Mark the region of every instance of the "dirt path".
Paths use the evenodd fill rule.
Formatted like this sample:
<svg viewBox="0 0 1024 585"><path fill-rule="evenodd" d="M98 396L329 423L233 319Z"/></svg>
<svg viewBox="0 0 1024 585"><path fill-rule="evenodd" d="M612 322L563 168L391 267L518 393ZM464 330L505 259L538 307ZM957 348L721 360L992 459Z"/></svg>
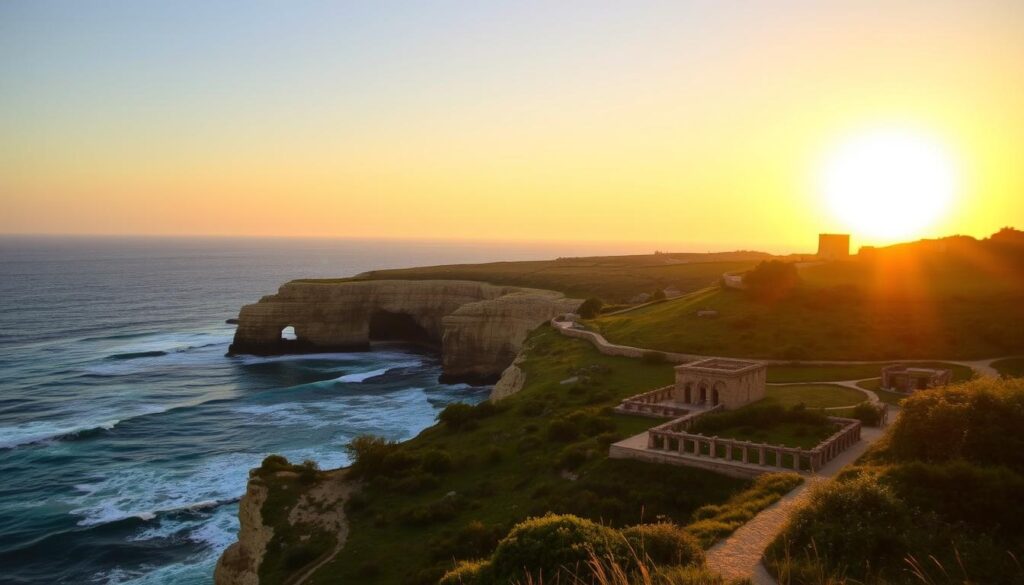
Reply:
<svg viewBox="0 0 1024 585"><path fill-rule="evenodd" d="M884 429L865 427L862 431L862 440L842 453L816 474L806 477L805 482L790 492L779 501L764 510L723 541L709 549L707 555L707 566L728 579L750 578L755 585L776 585L775 581L764 568L761 561L764 551L779 532L792 511L807 501L813 487L826 481L863 454L871 444L882 435Z"/></svg>
<svg viewBox="0 0 1024 585"><path fill-rule="evenodd" d="M791 360L750 358L769 365L804 366L857 365L875 365L932 362L939 362L960 365L968 367L981 376L1000 377L999 373L990 364L1000 360L1024 356L1011 355L970 361L950 359L926 358L880 360ZM564 336L588 340L600 352L606 355L641 358L646 352L655 351L665 355L667 361L674 363L683 363L720 356L678 353L611 343L598 332L574 328L574 323L553 320L549 323Z"/></svg>
<svg viewBox="0 0 1024 585"><path fill-rule="evenodd" d="M345 545L349 531L349 526L344 514L344 505L350 496L358 487L351 482L345 480L344 469L310 492L311 501L309 506L298 506L289 519L290 522L310 520L302 516L307 514L315 515L315 520L329 530L335 531L337 538L335 546L327 555L312 566L288 581L289 585L302 585L318 570L337 556ZM321 511L319 506L325 506L327 511Z"/></svg>

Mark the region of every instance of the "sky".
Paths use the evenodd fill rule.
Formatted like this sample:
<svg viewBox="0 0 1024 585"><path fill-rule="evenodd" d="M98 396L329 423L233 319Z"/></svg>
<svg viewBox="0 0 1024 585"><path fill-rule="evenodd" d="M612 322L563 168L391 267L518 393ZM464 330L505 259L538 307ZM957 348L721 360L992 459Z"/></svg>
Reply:
<svg viewBox="0 0 1024 585"><path fill-rule="evenodd" d="M323 2L94 1L4 0L0 4L0 233L289 236L574 241L649 243L652 249L813 251L819 232L852 232L855 245L954 234L985 236L1008 224L1024 228L1024 7L1020 1L709 1ZM896 128L922 137L947 154L955 194L934 220L909 232L879 235L829 206L820 177L831 156L860 135Z"/></svg>

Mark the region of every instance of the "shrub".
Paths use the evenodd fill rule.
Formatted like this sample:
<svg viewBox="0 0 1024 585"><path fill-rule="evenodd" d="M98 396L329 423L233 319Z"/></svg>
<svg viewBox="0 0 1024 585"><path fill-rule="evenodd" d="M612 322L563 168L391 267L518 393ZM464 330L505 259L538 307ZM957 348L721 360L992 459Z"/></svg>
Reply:
<svg viewBox="0 0 1024 585"><path fill-rule="evenodd" d="M500 539L506 534L507 530L497 525L489 526L478 520L473 520L455 532L444 536L431 543L430 550L431 558L439 561L457 559L474 559L489 556L494 550Z"/></svg>
<svg viewBox="0 0 1024 585"><path fill-rule="evenodd" d="M524 581L525 574L535 579L554 582L559 576L563 578L586 575L589 568L586 564L592 554L597 557L623 560L628 558L628 550L620 533L608 527L570 515L548 514L542 517L529 519L517 525L498 544L492 559L495 581L504 582Z"/></svg>
<svg viewBox="0 0 1024 585"><path fill-rule="evenodd" d="M577 426L571 421L567 419L556 419L549 424L547 434L548 438L553 441L564 442L571 442L579 437L580 432Z"/></svg>
<svg viewBox="0 0 1024 585"><path fill-rule="evenodd" d="M452 458L447 452L436 449L425 452L421 459L421 465L424 470L430 473L441 474L452 470L454 466Z"/></svg>
<svg viewBox="0 0 1024 585"><path fill-rule="evenodd" d="M530 400L519 405L518 412L524 416L533 417L538 416L543 413L545 409L545 405L542 401L536 400Z"/></svg>
<svg viewBox="0 0 1024 585"><path fill-rule="evenodd" d="M915 533L915 522L919 521L905 504L898 499L892 489L881 484L871 474L864 474L849 481L839 482L834 481L814 489L807 506L795 513L784 531L770 547L771 556L779 556L786 543L797 543L801 546L813 544L818 552L834 568L848 568L856 575L863 575L869 562L873 570L899 571L904 565L903 559L909 549L908 544L918 539Z"/></svg>
<svg viewBox="0 0 1024 585"><path fill-rule="evenodd" d="M393 471L392 466L397 465L401 466L401 457L395 458L399 445L382 437L363 435L354 438L345 448L353 459L350 472L355 478L370 478Z"/></svg>
<svg viewBox="0 0 1024 585"><path fill-rule="evenodd" d="M455 517L466 505L465 499L456 495L443 497L439 500L420 506L414 507L405 511L400 515L400 519L404 524L413 525L424 525L449 520Z"/></svg>
<svg viewBox="0 0 1024 585"><path fill-rule="evenodd" d="M587 460L588 456L586 449L579 445L574 445L568 447L562 451L555 468L561 469L574 470L580 467Z"/></svg>
<svg viewBox="0 0 1024 585"><path fill-rule="evenodd" d="M584 318L593 318L599 315L604 304L604 302L597 298L592 297L587 299L581 304L577 310L577 313Z"/></svg>
<svg viewBox="0 0 1024 585"><path fill-rule="evenodd" d="M490 585L492 582L491 575L492 573L491 562L486 560L477 560L473 561L461 561L452 569L443 575L437 585Z"/></svg>
<svg viewBox="0 0 1024 585"><path fill-rule="evenodd" d="M623 535L633 550L641 560L647 560L660 565L678 565L703 564L704 554L699 542L694 536L675 524L667 523L645 524L629 527L622 530Z"/></svg>
<svg viewBox="0 0 1024 585"><path fill-rule="evenodd" d="M855 406L852 412L852 418L859 420L865 425L874 427L879 425L882 419L885 409L885 405L876 406L867 402L863 402Z"/></svg>
<svg viewBox="0 0 1024 585"><path fill-rule="evenodd" d="M800 277L794 264L775 260L768 260L760 263L753 269L744 275L743 281L748 293L756 298L766 300L776 300L787 296L794 291L800 282Z"/></svg>
<svg viewBox="0 0 1024 585"><path fill-rule="evenodd" d="M940 462L962 458L979 464L1002 465L1024 472L1024 379L977 379L964 383L926 392L915 392L901 403L901 415L892 426L889 453L898 460L920 460L930 462Z"/></svg>
<svg viewBox="0 0 1024 585"><path fill-rule="evenodd" d="M299 477L299 481L306 484L314 483L319 478L319 466L315 461L309 460L305 460L301 465L297 466Z"/></svg>
<svg viewBox="0 0 1024 585"><path fill-rule="evenodd" d="M437 416L437 420L446 425L449 429L457 431L469 427L476 417L473 406L465 403L451 403L444 408Z"/></svg>
<svg viewBox="0 0 1024 585"><path fill-rule="evenodd" d="M276 454L270 454L262 462L260 467L257 471L261 472L272 473L279 471L291 469L291 465L288 460L284 456Z"/></svg>
<svg viewBox="0 0 1024 585"><path fill-rule="evenodd" d="M401 477L390 482L387 487L393 491L406 494L415 494L435 488L440 484L439 478L429 473L415 472L406 474Z"/></svg>

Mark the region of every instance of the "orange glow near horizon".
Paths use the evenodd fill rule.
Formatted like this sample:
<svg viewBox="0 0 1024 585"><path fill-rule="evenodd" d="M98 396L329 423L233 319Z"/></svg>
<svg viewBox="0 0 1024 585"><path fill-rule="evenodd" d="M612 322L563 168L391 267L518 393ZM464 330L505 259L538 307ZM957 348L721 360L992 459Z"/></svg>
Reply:
<svg viewBox="0 0 1024 585"><path fill-rule="evenodd" d="M813 251L820 232L851 232L855 247L954 234L984 237L1006 225L1024 227L1024 27L1024 7L1017 1L879 4L876 10L854 1L801 6L681 3L645 8L610 2L588 3L588 18L568 6L463 7L458 14L420 7L398 14L382 4L297 9L288 19L197 4L184 31L181 18L63 6L77 17L55 20L31 2L0 8L0 68L0 233L193 235L606 242L684 251L759 249L775 252ZM929 137L923 150L884 140L837 164L828 160L840 145L879 128L912 128ZM881 212L901 183L858 175L894 154L913 167L909 185L925 191L898 201L890 218ZM836 184L823 188L821 174L830 163L843 167ZM937 164L928 152L938 149L954 162ZM871 189L871 205L855 201L863 189ZM184 10L170 5L137 10Z"/></svg>

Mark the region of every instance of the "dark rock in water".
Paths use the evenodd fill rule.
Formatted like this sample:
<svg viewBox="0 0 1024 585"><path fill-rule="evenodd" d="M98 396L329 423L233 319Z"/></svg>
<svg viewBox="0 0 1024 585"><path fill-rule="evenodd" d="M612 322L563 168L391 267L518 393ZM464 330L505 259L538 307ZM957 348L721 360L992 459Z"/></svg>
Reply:
<svg viewBox="0 0 1024 585"><path fill-rule="evenodd" d="M236 318L228 318L230 319L226 319L225 323L228 324L233 325L237 325L240 321Z"/></svg>

